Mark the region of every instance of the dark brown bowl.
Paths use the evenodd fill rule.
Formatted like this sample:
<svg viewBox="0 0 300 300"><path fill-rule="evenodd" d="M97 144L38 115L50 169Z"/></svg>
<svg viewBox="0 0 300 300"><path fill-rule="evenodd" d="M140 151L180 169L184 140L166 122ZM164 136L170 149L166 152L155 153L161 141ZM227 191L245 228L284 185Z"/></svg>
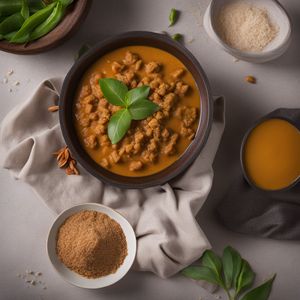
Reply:
<svg viewBox="0 0 300 300"><path fill-rule="evenodd" d="M34 54L44 52L54 48L69 38L78 29L88 13L92 0L76 0L67 10L66 14L61 22L57 27L45 36L35 41L24 44L18 44L10 43L6 41L0 41L0 50L11 53L18 54Z"/></svg>
<svg viewBox="0 0 300 300"><path fill-rule="evenodd" d="M245 146L249 136L254 129L259 125L264 122L271 119L281 119L286 121L290 123L294 126L300 131L300 109L279 108L264 116L257 120L247 131L243 138L240 150L240 162L244 177L248 183L252 188L256 190L261 191L268 193L274 193L283 192L289 190L294 187L300 183L300 176L293 182L288 186L284 188L275 190L267 190L260 187L255 184L248 175L246 170L244 158Z"/></svg>
<svg viewBox="0 0 300 300"><path fill-rule="evenodd" d="M95 46L78 61L73 66L65 78L60 99L60 124L65 141L77 161L91 174L100 180L108 184L123 188L145 188L164 184L175 178L189 167L198 156L206 143L211 129L213 108L211 92L207 78L199 63L189 51L179 43L162 34L141 31L139 32L130 32L114 36L99 43ZM142 45L154 47L167 51L179 59L187 68L192 74L200 91L201 105L200 119L198 129L194 140L179 159L170 166L163 170L155 174L142 177L126 177L113 173L97 164L85 151L79 142L74 125L73 107L76 91L84 73L93 63L105 54L116 49L132 45Z"/></svg>

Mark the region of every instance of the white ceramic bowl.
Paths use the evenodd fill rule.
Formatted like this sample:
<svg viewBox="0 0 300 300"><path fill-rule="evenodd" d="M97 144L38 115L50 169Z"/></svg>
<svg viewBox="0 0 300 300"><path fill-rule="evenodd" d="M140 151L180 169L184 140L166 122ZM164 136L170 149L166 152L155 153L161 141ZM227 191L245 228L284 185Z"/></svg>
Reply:
<svg viewBox="0 0 300 300"><path fill-rule="evenodd" d="M289 15L280 3L276 0L212 0L212 1L206 11L204 18L204 26L207 33L222 49L238 59L254 63L262 63L273 60L281 56L288 48L290 44L292 27ZM267 9L272 22L278 25L279 28L279 32L276 38L261 52L246 52L235 49L229 46L219 37L215 24L216 17L223 5L238 1L243 1L247 3L252 4L255 6Z"/></svg>
<svg viewBox="0 0 300 300"><path fill-rule="evenodd" d="M136 239L135 234L130 224L124 217L114 210L108 207L94 203L88 203L86 204L78 205L66 210L59 215L54 222L49 232L47 242L47 250L49 258L56 271L68 282L74 285L82 288L95 289L106 287L115 283L125 276L131 267L134 261L136 253ZM68 217L82 210L92 210L104 213L117 222L121 227L126 237L127 242L128 254L125 260L116 273L106 276L94 279L86 278L68 269L58 258L56 252L56 240L58 229Z"/></svg>

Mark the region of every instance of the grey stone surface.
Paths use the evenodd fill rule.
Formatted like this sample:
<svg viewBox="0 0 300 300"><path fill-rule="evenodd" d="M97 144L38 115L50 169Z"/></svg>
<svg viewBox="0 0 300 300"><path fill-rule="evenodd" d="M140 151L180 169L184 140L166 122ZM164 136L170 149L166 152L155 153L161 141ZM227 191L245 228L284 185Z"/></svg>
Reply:
<svg viewBox="0 0 300 300"><path fill-rule="evenodd" d="M294 24L293 40L290 48L286 54L278 60L264 65L255 65L242 62L234 62L233 58L218 49L205 33L202 24L202 17L209 0L161 0L114 0L106 1L94 0L90 15L77 34L62 46L47 53L33 56L18 56L0 52L0 121L17 104L28 98L43 79L56 76L64 76L72 64L74 55L83 43L88 42L93 43L109 35L130 30L144 30L157 31L168 30L172 33L180 32L185 35L186 45L198 59L207 73L213 90L216 95L223 94L227 99L227 127L214 166L216 172L214 186L210 196L199 215L199 222L217 252L229 244L237 248L251 263L258 274L258 279L262 280L274 272L278 274L270 300L300 299L300 262L299 258L300 242L294 242L267 240L235 234L227 230L220 224L215 216L214 209L231 182L230 173L238 166L239 156L239 148L243 134L256 118L278 107L300 107L299 89L300 83L300 4L298 0L281 0L290 13ZM151 274L131 272L119 283L109 288L96 291L83 290L66 284L54 271L47 258L45 244L48 230L55 216L31 190L24 184L13 180L5 170L0 170L0 299L6 300L65 299L63 300L100 299L116 300L121 299L130 299L199 300L200 295L203 300L216 299L194 282L178 276L168 280L162 280ZM37 287L26 288L23 280L17 277L17 273L24 273L26 269L43 272L43 279L47 284L47 291ZM168 29L168 14L172 6L182 11L179 22L173 28ZM244 82L244 76L252 74L258 78L258 85L251 85ZM10 69L15 70L8 83L3 83L2 79ZM19 80L20 85L14 85Z"/></svg>

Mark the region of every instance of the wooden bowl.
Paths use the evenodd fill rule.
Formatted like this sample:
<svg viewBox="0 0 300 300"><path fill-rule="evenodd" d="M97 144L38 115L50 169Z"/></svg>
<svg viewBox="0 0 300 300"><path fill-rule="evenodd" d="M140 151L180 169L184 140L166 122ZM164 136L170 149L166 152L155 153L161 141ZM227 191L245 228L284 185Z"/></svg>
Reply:
<svg viewBox="0 0 300 300"><path fill-rule="evenodd" d="M211 129L213 109L212 97L208 81L205 74L200 65L193 55L183 46L165 35L142 31L126 33L114 36L103 41L97 44L77 61L73 66L67 75L64 81L59 105L60 107L59 113L61 129L66 143L74 157L88 172L103 182L122 188L145 188L164 184L178 176L190 166L198 156L206 143ZM195 138L180 158L171 165L163 170L152 175L140 177L129 177L123 176L113 173L97 164L85 151L81 145L76 133L74 122L74 115L73 111L75 96L79 83L87 69L101 57L107 53L119 48L131 45L141 45L159 48L168 52L178 58L192 74L198 87L201 100L201 104L199 124Z"/></svg>
<svg viewBox="0 0 300 300"><path fill-rule="evenodd" d="M77 0L68 8L64 18L61 22L57 27L45 36L35 41L30 42L25 44L18 44L10 43L6 41L0 41L0 50L16 54L34 54L44 52L49 50L57 46L69 38L79 27L87 15L91 4L92 0Z"/></svg>

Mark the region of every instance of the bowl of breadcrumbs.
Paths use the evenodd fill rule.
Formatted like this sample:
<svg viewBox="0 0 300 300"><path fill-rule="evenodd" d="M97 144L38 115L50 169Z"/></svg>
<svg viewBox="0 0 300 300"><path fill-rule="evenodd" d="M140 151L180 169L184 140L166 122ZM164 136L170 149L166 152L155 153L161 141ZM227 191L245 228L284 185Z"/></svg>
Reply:
<svg viewBox="0 0 300 300"><path fill-rule="evenodd" d="M62 212L56 219L50 229L47 241L47 249L49 258L56 271L68 282L79 287L93 289L102 288L114 284L127 274L133 263L136 253L136 239L135 234L130 224L124 217L114 210L108 207L94 203L89 203L75 206Z"/></svg>

